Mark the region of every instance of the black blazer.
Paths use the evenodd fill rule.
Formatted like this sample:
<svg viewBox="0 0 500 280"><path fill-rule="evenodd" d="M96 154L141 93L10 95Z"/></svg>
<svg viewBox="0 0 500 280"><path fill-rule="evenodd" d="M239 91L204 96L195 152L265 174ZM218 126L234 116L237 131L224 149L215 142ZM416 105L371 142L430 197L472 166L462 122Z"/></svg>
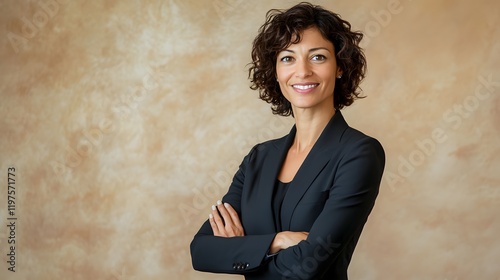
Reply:
<svg viewBox="0 0 500 280"><path fill-rule="evenodd" d="M353 252L366 221L375 203L385 163L384 150L378 141L348 126L341 114L338 110L327 125L290 184L282 205L281 216L281 227L283 231L309 231L307 239L272 256L266 254L277 232L272 209L273 190L282 164L295 136L295 125L287 136L256 145L244 159L235 175L227 193L222 201L231 204L239 214L245 231L245 236L228 238L214 236L208 220L204 223L190 245L193 266L196 270L219 273L244 274L246 279L347 279L347 269Z"/></svg>

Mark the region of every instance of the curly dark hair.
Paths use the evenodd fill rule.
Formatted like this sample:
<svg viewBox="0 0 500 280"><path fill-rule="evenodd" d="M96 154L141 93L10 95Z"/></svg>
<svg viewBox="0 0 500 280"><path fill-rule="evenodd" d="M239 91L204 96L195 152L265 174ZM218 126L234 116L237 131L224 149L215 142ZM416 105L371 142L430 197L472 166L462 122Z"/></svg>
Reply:
<svg viewBox="0 0 500 280"><path fill-rule="evenodd" d="M260 99L272 104L272 110L274 114L285 116L293 115L290 102L284 97L276 80L276 62L278 54L292 44L300 43L301 37L301 32L311 27L316 27L326 39L333 43L337 64L342 71L342 78L336 81L334 92L334 105L337 110L352 104L355 99L362 98L359 84L364 79L366 70L366 61L363 51L359 45L363 37L361 32L351 31L351 24L343 19L338 15L319 6L306 2L302 2L287 10L270 9L266 15L267 20L260 28L257 36L254 40L251 54L252 58L249 70L249 77L251 81L250 89L259 90Z"/></svg>

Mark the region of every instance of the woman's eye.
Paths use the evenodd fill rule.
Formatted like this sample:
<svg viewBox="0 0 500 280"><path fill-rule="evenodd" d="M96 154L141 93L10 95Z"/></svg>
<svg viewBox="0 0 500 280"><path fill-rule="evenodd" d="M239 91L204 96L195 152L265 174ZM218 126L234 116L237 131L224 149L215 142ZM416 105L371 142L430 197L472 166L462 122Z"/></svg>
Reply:
<svg viewBox="0 0 500 280"><path fill-rule="evenodd" d="M322 61L326 60L326 57L323 55L314 55L312 58L313 61Z"/></svg>
<svg viewBox="0 0 500 280"><path fill-rule="evenodd" d="M281 62L290 62L294 59L291 57L288 56L281 58Z"/></svg>

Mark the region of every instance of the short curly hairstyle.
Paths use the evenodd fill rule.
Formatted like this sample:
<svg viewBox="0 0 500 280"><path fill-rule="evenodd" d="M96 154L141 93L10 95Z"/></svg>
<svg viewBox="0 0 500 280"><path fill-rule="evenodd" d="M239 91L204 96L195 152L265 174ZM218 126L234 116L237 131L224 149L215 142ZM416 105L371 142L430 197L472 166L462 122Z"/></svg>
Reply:
<svg viewBox="0 0 500 280"><path fill-rule="evenodd" d="M252 59L249 70L250 88L254 90L259 90L259 98L272 105L272 110L274 114L285 116L293 115L291 104L283 95L276 79L276 61L279 53L291 45L301 41L301 32L311 27L316 27L326 39L333 43L337 64L342 71L342 78L337 80L334 89L334 108L339 109L351 105L355 99L362 98L359 84L364 79L366 70L366 59L362 49L359 44L363 37L362 32L351 31L351 24L343 19L338 15L319 6L306 2L302 2L287 10L270 9L266 15L267 20L260 28L257 36L254 40L251 55Z"/></svg>

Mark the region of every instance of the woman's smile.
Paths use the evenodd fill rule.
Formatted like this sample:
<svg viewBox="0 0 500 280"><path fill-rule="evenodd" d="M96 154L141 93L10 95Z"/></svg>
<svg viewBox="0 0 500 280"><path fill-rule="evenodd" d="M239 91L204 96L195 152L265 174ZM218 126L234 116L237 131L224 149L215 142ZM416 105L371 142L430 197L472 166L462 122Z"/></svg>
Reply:
<svg viewBox="0 0 500 280"><path fill-rule="evenodd" d="M312 92L315 88L319 86L319 83L300 83L292 85L293 88L296 92L304 94Z"/></svg>

